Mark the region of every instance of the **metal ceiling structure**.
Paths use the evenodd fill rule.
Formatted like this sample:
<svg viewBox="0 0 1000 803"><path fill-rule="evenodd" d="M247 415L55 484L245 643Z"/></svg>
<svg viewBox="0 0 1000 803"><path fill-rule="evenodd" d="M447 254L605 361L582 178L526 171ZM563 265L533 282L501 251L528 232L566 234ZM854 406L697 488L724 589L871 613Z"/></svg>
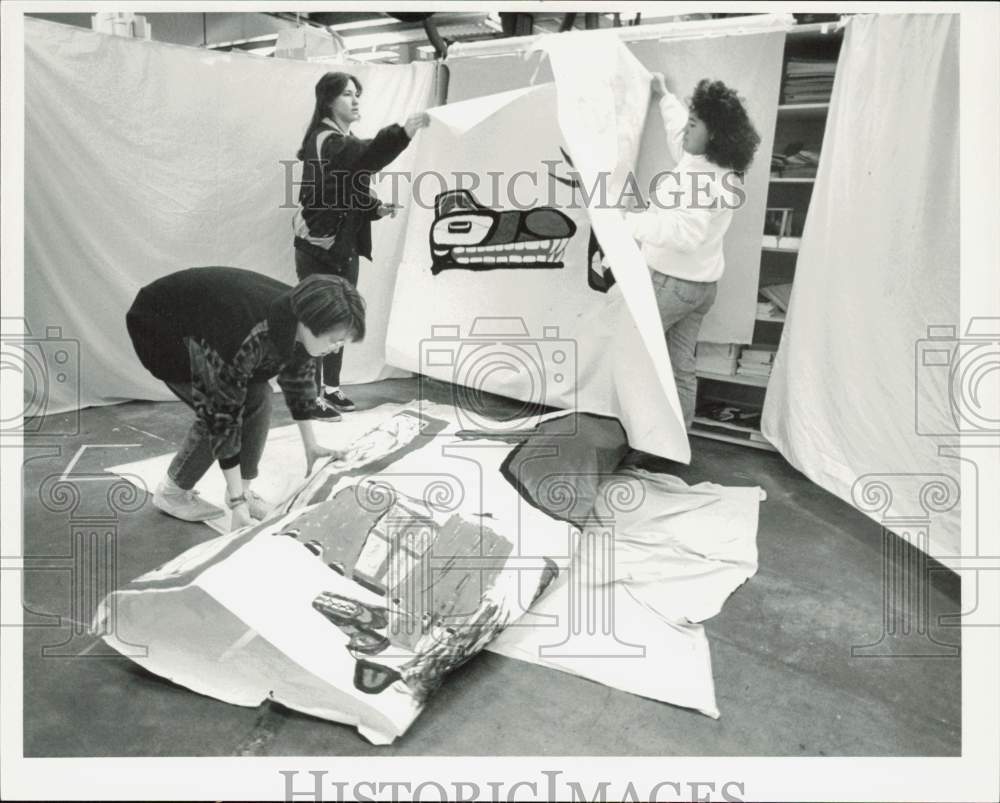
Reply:
<svg viewBox="0 0 1000 803"><path fill-rule="evenodd" d="M396 62L445 57L449 45L453 43L535 34L664 22L685 19L704 19L723 16L741 16L722 14L646 14L614 12L604 13L574 13L543 11L530 13L433 12L419 13L351 12L280 12L271 15L285 22L290 21L328 31L340 40L349 60ZM270 43L261 41L254 43L222 43L227 48L239 47L263 53Z"/></svg>

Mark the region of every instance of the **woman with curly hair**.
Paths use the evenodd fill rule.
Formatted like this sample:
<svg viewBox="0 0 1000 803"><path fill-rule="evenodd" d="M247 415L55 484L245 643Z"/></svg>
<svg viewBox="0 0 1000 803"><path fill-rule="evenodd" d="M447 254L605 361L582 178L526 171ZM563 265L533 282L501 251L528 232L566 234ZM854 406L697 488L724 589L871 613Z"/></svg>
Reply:
<svg viewBox="0 0 1000 803"><path fill-rule="evenodd" d="M701 323L716 298L716 285L724 270L723 241L735 211L743 201L742 177L761 141L738 94L720 81L700 80L687 107L667 90L662 73L653 74L652 93L658 103L675 167L658 175L646 210L625 215L626 224L639 244L651 274L686 426L693 421L697 387L695 371L695 348Z"/></svg>

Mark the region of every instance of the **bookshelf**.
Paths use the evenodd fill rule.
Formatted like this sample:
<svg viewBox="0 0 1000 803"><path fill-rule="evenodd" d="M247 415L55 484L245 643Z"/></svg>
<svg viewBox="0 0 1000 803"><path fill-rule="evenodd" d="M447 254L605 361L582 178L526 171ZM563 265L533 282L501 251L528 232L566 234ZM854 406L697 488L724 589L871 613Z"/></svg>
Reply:
<svg viewBox="0 0 1000 803"><path fill-rule="evenodd" d="M760 387L767 387L767 378L763 377L746 375L732 375L720 374L708 371L699 370L696 375L701 379L717 382L739 384Z"/></svg>
<svg viewBox="0 0 1000 803"><path fill-rule="evenodd" d="M828 113L832 76L829 64L837 65L843 32L834 24L799 25L787 33L783 63L781 91L777 112L767 208L790 210L790 232L765 231L762 241L759 288L793 284L799 245L815 182L815 175ZM749 412L758 412L763 408L768 382L768 376L720 373L698 369L698 401L690 435L774 451L757 427L738 424L705 415L700 412L727 405ZM780 341L786 313L778 308L774 315L757 313L752 344L776 348ZM758 301L767 301L766 295L759 295Z"/></svg>

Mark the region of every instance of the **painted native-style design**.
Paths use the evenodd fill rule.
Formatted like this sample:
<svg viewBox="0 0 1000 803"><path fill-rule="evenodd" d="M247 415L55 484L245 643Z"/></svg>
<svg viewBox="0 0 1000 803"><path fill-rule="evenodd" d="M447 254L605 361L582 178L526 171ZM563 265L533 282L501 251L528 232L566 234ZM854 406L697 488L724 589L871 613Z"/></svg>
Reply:
<svg viewBox="0 0 1000 803"><path fill-rule="evenodd" d="M604 264L604 253L594 232L592 226L589 233L587 262L588 266L588 286L592 289L605 294L616 281L611 269ZM569 178L558 175L550 170L549 174L550 178L575 190L581 189L578 174L574 173ZM573 162L569 155L564 149L560 148L563 159L570 167L574 167Z"/></svg>
<svg viewBox="0 0 1000 803"><path fill-rule="evenodd" d="M468 190L449 190L437 196L435 204L435 219L430 231L431 269L434 276L444 270L457 268L478 271L500 269L561 269L566 247L576 231L576 224L562 212L552 207L542 207L526 210L497 211L481 205Z"/></svg>
<svg viewBox="0 0 1000 803"><path fill-rule="evenodd" d="M352 596L326 590L313 599L312 607L348 637L345 647L355 661L354 686L365 694L379 694L395 684L422 703L441 683L447 673L481 651L517 614L517 572L505 567L514 545L485 524L486 515L474 521L455 513L443 513L427 502L390 491L374 482L367 481L338 491L328 501L312 506L274 535L294 538L332 570L360 586ZM534 599L559 575L555 563L545 558ZM360 599L368 591L371 602Z"/></svg>

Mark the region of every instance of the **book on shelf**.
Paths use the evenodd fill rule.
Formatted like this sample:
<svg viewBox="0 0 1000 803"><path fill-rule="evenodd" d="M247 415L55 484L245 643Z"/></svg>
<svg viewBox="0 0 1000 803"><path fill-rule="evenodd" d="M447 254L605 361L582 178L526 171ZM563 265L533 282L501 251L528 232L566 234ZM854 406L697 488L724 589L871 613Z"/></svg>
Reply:
<svg viewBox="0 0 1000 803"><path fill-rule="evenodd" d="M781 102L788 104L796 104L829 101L832 92L837 60L828 58L815 58L793 57L786 63L784 83Z"/></svg>
<svg viewBox="0 0 1000 803"><path fill-rule="evenodd" d="M762 247L767 248L773 248L787 250L798 250L801 242L801 237L783 237L765 234L762 238Z"/></svg>
<svg viewBox="0 0 1000 803"><path fill-rule="evenodd" d="M781 283L783 284L768 285L760 288L759 293L767 300L771 302L783 312L787 312L789 304L792 287L792 283Z"/></svg>
<svg viewBox="0 0 1000 803"><path fill-rule="evenodd" d="M696 408L696 416L708 420L719 423L754 428L760 428L761 410L755 408L742 406L728 402L708 402L700 405Z"/></svg>
<svg viewBox="0 0 1000 803"><path fill-rule="evenodd" d="M713 374L721 376L736 376L737 364L733 362L730 363L716 362L708 360L704 360L696 364L696 373L702 373Z"/></svg>
<svg viewBox="0 0 1000 803"><path fill-rule="evenodd" d="M801 143L793 143L786 147L784 152L772 154L771 161L771 174L780 177L815 177L819 161L819 150L808 148Z"/></svg>
<svg viewBox="0 0 1000 803"><path fill-rule="evenodd" d="M737 370L736 375L739 376L762 377L769 377L771 373L771 365L750 364L748 366L740 365Z"/></svg>
<svg viewBox="0 0 1000 803"><path fill-rule="evenodd" d="M699 342L696 346L696 371L730 376L735 375L740 351L740 345L730 343L720 344Z"/></svg>
<svg viewBox="0 0 1000 803"><path fill-rule="evenodd" d="M770 365L774 359L777 347L769 344L752 344L743 348L740 353L739 362L740 367L746 364Z"/></svg>
<svg viewBox="0 0 1000 803"><path fill-rule="evenodd" d="M812 58L801 56L791 56L786 66L786 72L788 76L814 75L833 77L836 67L836 60L824 57Z"/></svg>
<svg viewBox="0 0 1000 803"><path fill-rule="evenodd" d="M757 311L756 316L758 320L775 320L780 321L784 319L784 313L771 301L763 301L757 303Z"/></svg>

